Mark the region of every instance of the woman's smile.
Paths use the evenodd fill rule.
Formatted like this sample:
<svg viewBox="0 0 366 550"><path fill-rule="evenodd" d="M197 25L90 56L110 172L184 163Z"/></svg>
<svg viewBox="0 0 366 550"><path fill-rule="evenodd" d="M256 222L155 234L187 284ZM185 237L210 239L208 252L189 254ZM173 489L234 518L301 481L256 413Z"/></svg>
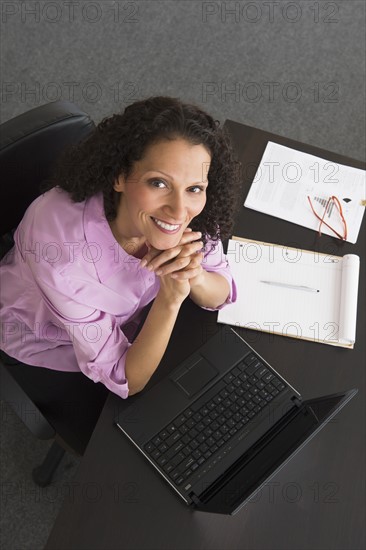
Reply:
<svg viewBox="0 0 366 550"><path fill-rule="evenodd" d="M151 217L153 221L162 232L169 234L173 234L177 233L180 229L182 225L183 224L170 224L161 220L157 218Z"/></svg>

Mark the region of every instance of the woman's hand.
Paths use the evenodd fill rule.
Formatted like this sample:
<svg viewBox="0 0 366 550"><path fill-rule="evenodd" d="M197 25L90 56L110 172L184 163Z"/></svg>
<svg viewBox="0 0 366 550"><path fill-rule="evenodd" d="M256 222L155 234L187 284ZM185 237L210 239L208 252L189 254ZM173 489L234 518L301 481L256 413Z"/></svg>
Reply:
<svg viewBox="0 0 366 550"><path fill-rule="evenodd" d="M194 232L188 227L184 233L181 240L178 245L170 249L163 251L155 249L148 244L149 251L142 259L141 263L142 267L147 266L147 269L153 271L160 277L161 285L161 289L172 297L183 300L189 295L192 285L196 284L201 280L203 271L201 264L203 259L203 255L201 251L203 245L202 241L197 241L201 236L201 232Z"/></svg>
<svg viewBox="0 0 366 550"><path fill-rule="evenodd" d="M145 267L151 271L153 271L159 276L165 276L169 274L174 274L174 278L182 280L191 278L197 275L200 270L198 269L201 264L203 255L200 252L203 246L202 241L197 241L201 236L201 232L194 232L188 227L183 234L181 240L175 247L163 251L155 249L147 243L149 250L147 254L141 259L141 267ZM194 269L194 273L188 273Z"/></svg>

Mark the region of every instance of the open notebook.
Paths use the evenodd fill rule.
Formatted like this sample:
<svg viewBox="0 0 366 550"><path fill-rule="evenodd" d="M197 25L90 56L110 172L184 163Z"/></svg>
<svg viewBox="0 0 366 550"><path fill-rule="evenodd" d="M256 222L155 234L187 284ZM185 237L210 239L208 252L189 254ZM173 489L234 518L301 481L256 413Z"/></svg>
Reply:
<svg viewBox="0 0 366 550"><path fill-rule="evenodd" d="M350 254L340 257L268 243L234 237L229 241L227 254L230 266L238 288L238 298L236 302L227 306L219 311L217 322L298 338L349 348L353 348L355 342L359 269L360 261L357 255Z"/></svg>

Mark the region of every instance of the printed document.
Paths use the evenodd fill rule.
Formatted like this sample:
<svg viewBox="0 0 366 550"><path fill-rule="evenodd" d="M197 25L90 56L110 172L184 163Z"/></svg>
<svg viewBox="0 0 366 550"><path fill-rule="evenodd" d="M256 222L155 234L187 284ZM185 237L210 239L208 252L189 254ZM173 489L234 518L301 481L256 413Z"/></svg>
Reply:
<svg viewBox="0 0 366 550"><path fill-rule="evenodd" d="M324 213L324 221L340 234L344 235L344 226L339 211L333 201L328 204L328 199L332 196L336 196L340 203L347 226L347 242L356 243L360 229L365 209L366 191L365 171L333 162L274 143L269 141L244 204L245 207L280 218L305 227L318 231L320 222L313 212L307 196L309 196L315 212L322 218ZM336 237L335 233L323 223L320 232Z"/></svg>

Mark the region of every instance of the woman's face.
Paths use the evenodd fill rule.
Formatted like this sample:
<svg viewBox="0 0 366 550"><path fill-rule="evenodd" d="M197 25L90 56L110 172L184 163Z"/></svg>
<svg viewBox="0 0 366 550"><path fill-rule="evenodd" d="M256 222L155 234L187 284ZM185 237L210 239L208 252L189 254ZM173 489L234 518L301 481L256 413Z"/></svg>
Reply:
<svg viewBox="0 0 366 550"><path fill-rule="evenodd" d="M182 139L171 141L164 140L152 145L147 149L143 158L135 163L132 173L126 181L121 175L113 188L121 194L115 226L120 237L126 242L140 244L147 241L154 247L160 250L172 248L178 244L184 231L189 225L193 218L203 210L206 202L207 176L211 160L211 156L203 145L193 145Z"/></svg>

